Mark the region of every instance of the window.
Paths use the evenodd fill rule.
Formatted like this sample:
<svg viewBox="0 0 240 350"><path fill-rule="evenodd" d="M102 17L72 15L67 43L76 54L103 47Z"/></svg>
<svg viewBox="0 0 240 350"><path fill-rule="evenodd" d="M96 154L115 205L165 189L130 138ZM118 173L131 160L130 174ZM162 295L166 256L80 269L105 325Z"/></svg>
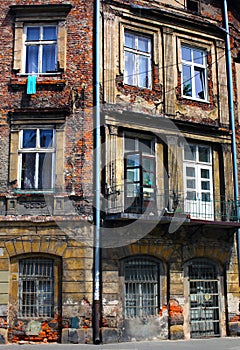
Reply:
<svg viewBox="0 0 240 350"><path fill-rule="evenodd" d="M48 4L46 5L14 5L10 6L11 11L15 18L14 47L14 57L13 68L17 73L24 74L34 73L51 74L63 71L66 67L67 26L66 18L73 5L67 4L52 5Z"/></svg>
<svg viewBox="0 0 240 350"><path fill-rule="evenodd" d="M25 26L24 31L25 42L24 40L25 48L25 59L23 71L26 73L46 73L53 72L57 71L57 25L46 25L44 26Z"/></svg>
<svg viewBox="0 0 240 350"><path fill-rule="evenodd" d="M158 314L159 306L159 264L154 260L149 258L141 257L138 257L129 259L124 262L125 298L125 317L143 317L154 316Z"/></svg>
<svg viewBox="0 0 240 350"><path fill-rule="evenodd" d="M136 137L132 137L126 136L125 139L125 203L126 211L143 213L148 207L148 210L155 210L155 169L154 142L150 139L144 139Z"/></svg>
<svg viewBox="0 0 240 350"><path fill-rule="evenodd" d="M53 317L54 313L54 263L52 259L40 258L27 258L19 261L19 289L18 293L19 297L19 317Z"/></svg>
<svg viewBox="0 0 240 350"><path fill-rule="evenodd" d="M135 34L131 32L125 31L124 36L124 83L130 85L137 86L141 88L151 88L152 81L151 62L151 38L146 36L140 35Z"/></svg>
<svg viewBox="0 0 240 350"><path fill-rule="evenodd" d="M207 91L206 72L207 68L206 61L206 51L197 48L193 48L183 45L181 49L182 59L182 92L183 96L195 99L206 100L207 98Z"/></svg>
<svg viewBox="0 0 240 350"><path fill-rule="evenodd" d="M190 213L192 217L196 218L200 218L208 220L213 220L213 203L212 168L212 164L211 149L209 146L201 145L189 144L191 145L185 145L184 150L184 168L185 190L185 210Z"/></svg>
<svg viewBox="0 0 240 350"><path fill-rule="evenodd" d="M19 150L19 180L18 182L23 190L35 189L42 190L52 190L54 183L53 179L54 169L55 143L55 130L48 128L33 128L29 129L24 129L20 131Z"/></svg>
<svg viewBox="0 0 240 350"><path fill-rule="evenodd" d="M186 0L186 6L188 10L196 12L199 12L199 0Z"/></svg>

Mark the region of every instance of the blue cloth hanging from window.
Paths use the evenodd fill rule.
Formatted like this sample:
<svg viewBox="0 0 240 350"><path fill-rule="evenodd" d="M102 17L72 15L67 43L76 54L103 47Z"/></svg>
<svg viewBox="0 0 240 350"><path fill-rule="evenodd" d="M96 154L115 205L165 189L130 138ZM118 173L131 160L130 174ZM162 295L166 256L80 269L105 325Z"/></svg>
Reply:
<svg viewBox="0 0 240 350"><path fill-rule="evenodd" d="M28 76L27 85L27 94L35 94L36 92L36 76L34 75L30 75Z"/></svg>

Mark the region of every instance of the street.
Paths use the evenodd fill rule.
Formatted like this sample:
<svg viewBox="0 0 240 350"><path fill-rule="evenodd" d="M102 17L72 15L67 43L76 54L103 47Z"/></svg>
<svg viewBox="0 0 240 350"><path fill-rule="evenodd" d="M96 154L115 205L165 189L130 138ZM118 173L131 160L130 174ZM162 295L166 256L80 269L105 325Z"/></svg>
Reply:
<svg viewBox="0 0 240 350"><path fill-rule="evenodd" d="M17 349L30 350L40 350L47 349L52 350L58 348L61 350L76 350L74 349L87 350L93 349L98 350L135 350L205 350L240 350L240 338L235 337L233 338L218 338L210 339L192 340L162 341L140 342L112 344L95 345L89 344L85 345L81 344L27 344L18 344L0 345L0 350L13 350Z"/></svg>

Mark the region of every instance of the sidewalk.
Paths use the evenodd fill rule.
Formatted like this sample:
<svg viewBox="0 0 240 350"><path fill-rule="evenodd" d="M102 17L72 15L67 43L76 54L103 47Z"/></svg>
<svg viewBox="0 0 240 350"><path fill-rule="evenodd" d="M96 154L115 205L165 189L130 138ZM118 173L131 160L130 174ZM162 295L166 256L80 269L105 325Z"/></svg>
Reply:
<svg viewBox="0 0 240 350"><path fill-rule="evenodd" d="M58 343L50 344L18 344L0 345L0 350L14 350L18 349L27 350L52 350L56 349L63 350L78 350L76 349L84 350L88 350L92 349L99 350L162 350L240 350L240 337L228 338L217 338L194 340L181 340L173 341L168 340L164 341L138 342L125 343L92 345L93 344L56 344Z"/></svg>

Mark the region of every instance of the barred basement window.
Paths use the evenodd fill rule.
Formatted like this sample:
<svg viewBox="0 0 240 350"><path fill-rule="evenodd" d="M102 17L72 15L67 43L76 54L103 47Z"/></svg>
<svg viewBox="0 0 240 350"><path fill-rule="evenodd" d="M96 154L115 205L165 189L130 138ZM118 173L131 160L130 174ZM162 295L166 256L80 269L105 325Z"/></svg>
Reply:
<svg viewBox="0 0 240 350"><path fill-rule="evenodd" d="M155 260L147 258L140 257L127 260L124 264L125 290L125 317L144 317L153 316L157 315L159 306L159 264Z"/></svg>
<svg viewBox="0 0 240 350"><path fill-rule="evenodd" d="M54 265L52 259L40 258L28 258L19 261L19 317L53 317L54 311Z"/></svg>

